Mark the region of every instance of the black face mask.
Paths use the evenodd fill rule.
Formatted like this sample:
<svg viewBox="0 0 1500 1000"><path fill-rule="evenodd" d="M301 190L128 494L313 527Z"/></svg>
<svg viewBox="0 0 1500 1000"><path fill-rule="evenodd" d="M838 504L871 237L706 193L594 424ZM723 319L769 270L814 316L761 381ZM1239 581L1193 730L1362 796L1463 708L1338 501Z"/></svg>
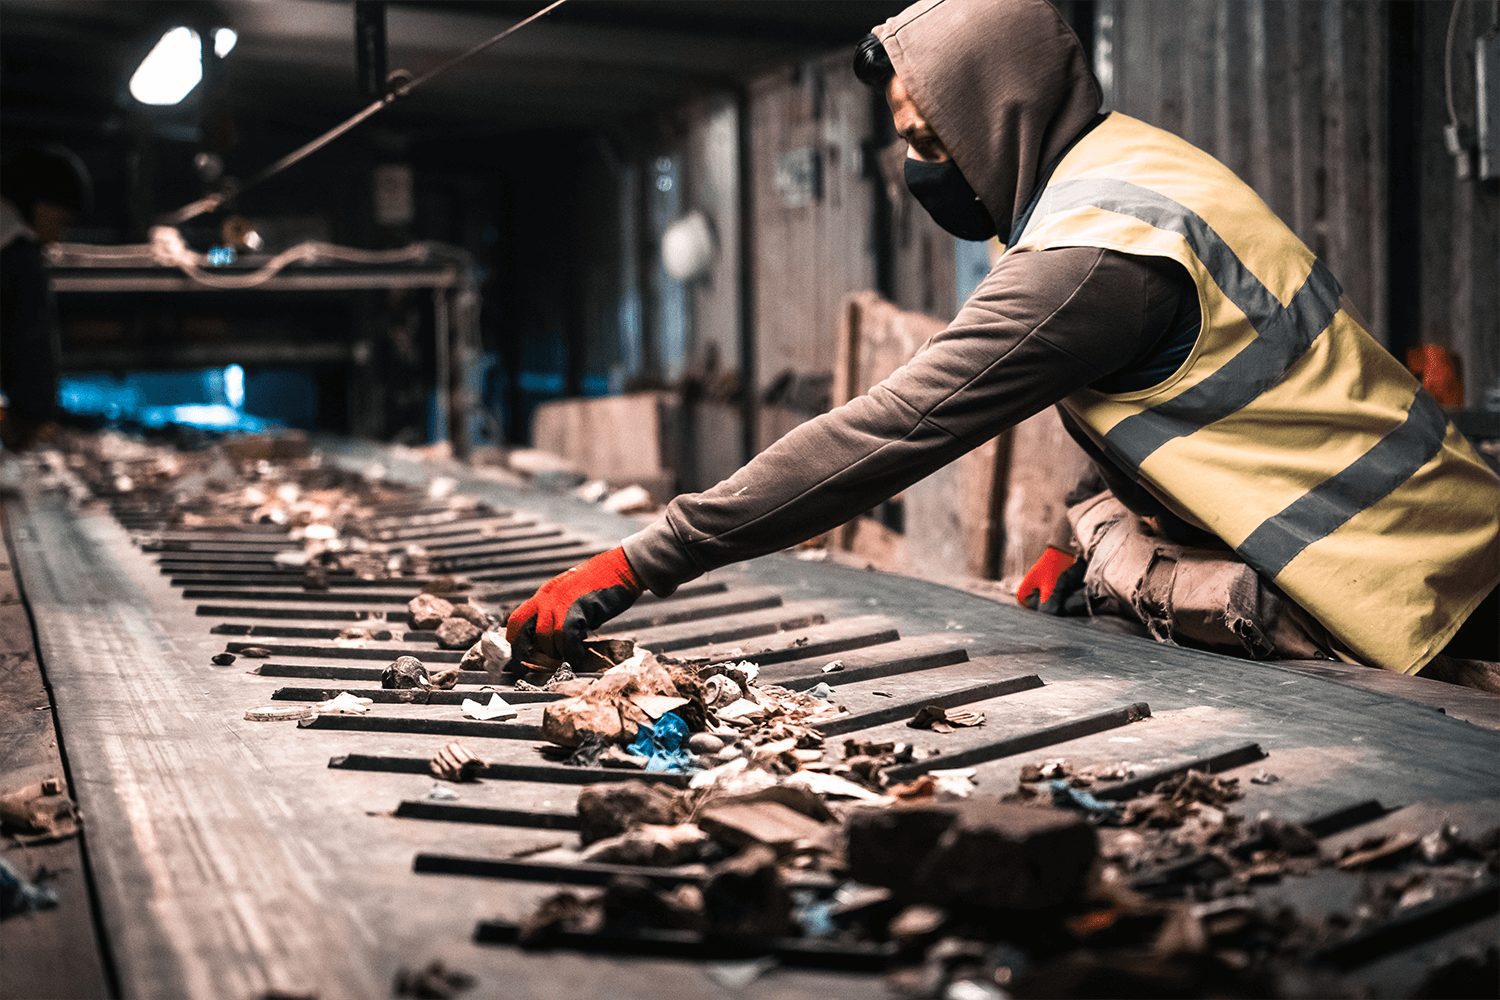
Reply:
<svg viewBox="0 0 1500 1000"><path fill-rule="evenodd" d="M958 238L973 241L981 241L997 236L996 225L952 160L941 162L927 162L908 157L904 162L904 176L909 190L939 226Z"/></svg>

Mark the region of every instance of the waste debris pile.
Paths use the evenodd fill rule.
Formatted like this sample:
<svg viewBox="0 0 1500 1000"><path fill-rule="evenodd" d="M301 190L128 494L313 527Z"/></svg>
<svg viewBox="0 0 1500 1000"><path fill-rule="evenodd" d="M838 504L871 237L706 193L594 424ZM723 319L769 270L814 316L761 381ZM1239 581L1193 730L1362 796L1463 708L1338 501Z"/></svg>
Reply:
<svg viewBox="0 0 1500 1000"><path fill-rule="evenodd" d="M1064 759L1027 764L1017 790L1004 796L909 791L881 786L880 770L909 757L909 748L848 742L841 777L818 762L750 750L697 772L683 789L632 780L587 786L577 799L579 846L527 855L534 862L616 866L601 890L555 892L507 931L522 946L660 952L668 942L704 958L772 957L787 963L884 970L895 995L934 997L1081 996L1361 996L1363 989L1342 978L1351 951L1380 945L1371 928L1479 893L1500 894L1500 827L1471 837L1446 822L1422 837L1395 831L1331 848L1312 830L1268 814L1244 818L1232 810L1241 793L1235 778L1188 769L1119 802L1106 797L1134 773L1128 762L1076 768ZM1465 951L1429 974L1442 988L1493 993L1496 950ZM1353 910L1293 904L1328 879L1362 878Z"/></svg>
<svg viewBox="0 0 1500 1000"><path fill-rule="evenodd" d="M589 639L582 663L556 662L507 642L502 597L470 595L471 580L432 574L446 565L420 544L385 540L371 512L412 503L412 489L387 482L379 466L354 474L325 464L292 439L236 442L188 453L102 434L57 460L102 497L136 496L180 527L271 525L294 543L274 557L306 590L344 589L346 578L406 581L389 613L324 633L340 652L358 650L367 658L328 677L379 679L380 690L313 689L303 704L251 708L246 719L336 723L322 728L381 732L375 703L414 702L443 742L386 763L430 786L422 812L483 795L483 783L538 766L512 739L571 769L558 783L581 788L565 842L526 848L503 860L576 887L547 895L527 917L481 924L484 942L883 971L897 995L964 998L1023 996L1360 996L1346 970L1404 934L1438 936L1453 907L1492 919L1500 908L1500 829L1473 829L1440 815L1423 828L1380 822L1385 813L1301 821L1244 808L1258 786L1295 782L1297 770L1221 773L1211 763L1157 772L1121 759L1018 759L1036 748L964 758L965 739L1013 736L1003 708L968 688L853 715L841 702L839 686L872 678L857 650L817 660L793 688L764 679L755 654L736 649L710 658L674 658L615 635ZM1425 995L1495 994L1497 949L1457 952L1430 973ZM405 996L464 989L465 976L438 965L402 970L395 989ZM260 637L211 658L216 665L263 660L288 647ZM469 509L450 481L435 483L424 499L448 512ZM633 509L640 496L588 486L581 495L613 509ZM11 870L0 881L16 899L43 900ZM26 823L68 822L67 810L39 811L30 797ZM946 742L961 752L948 768L933 745ZM979 781L1008 766L1006 790ZM480 752L449 737L486 737ZM147 547L173 545L166 530Z"/></svg>
<svg viewBox="0 0 1500 1000"><path fill-rule="evenodd" d="M327 589L331 571L348 572L361 580L382 580L429 573L432 553L418 543L384 543L373 526L378 507L411 500L412 488L386 480L386 469L376 464L355 472L325 461L309 448L305 436L289 432L224 439L194 452L107 432L93 435L69 435L64 451L48 453L46 461L60 463L98 498L123 498L161 514L166 528L234 528L251 525L285 529L285 538L300 544L275 554L276 566L303 570L302 585L310 590ZM474 508L476 501L441 489L442 481L434 481L428 492L455 512ZM147 536L139 539L147 551L171 550L171 541Z"/></svg>

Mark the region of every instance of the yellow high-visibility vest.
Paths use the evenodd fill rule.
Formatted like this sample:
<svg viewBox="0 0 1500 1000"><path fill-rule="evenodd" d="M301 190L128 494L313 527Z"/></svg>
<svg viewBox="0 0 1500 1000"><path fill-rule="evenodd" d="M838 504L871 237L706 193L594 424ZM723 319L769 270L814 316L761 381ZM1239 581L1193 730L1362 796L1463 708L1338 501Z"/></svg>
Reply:
<svg viewBox="0 0 1500 1000"><path fill-rule="evenodd" d="M1204 323L1191 354L1176 372L1156 386L1129 393L1076 392L1062 403L1106 453L1181 517L1210 531L1315 618L1361 662L1410 674L1419 670L1445 646L1480 601L1500 582L1500 483L1411 374L1367 332L1345 304L1336 279L1252 190L1217 160L1178 137L1115 112L1080 140L1059 162L1006 254L1080 245L1173 259L1192 274Z"/></svg>

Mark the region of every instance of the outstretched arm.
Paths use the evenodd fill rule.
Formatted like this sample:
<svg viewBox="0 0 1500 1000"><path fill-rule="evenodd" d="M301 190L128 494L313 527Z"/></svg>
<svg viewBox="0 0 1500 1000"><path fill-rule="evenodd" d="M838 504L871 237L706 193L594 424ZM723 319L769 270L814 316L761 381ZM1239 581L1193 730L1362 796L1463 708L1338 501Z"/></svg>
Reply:
<svg viewBox="0 0 1500 1000"><path fill-rule="evenodd" d="M1007 256L994 268L953 321L912 360L862 396L793 430L725 481L703 493L678 496L658 521L625 541L624 551L641 584L662 596L708 570L790 546L846 522L1068 394L1124 366L1151 348L1158 332L1145 321L1155 273L1142 260L1094 248L1067 248Z"/></svg>

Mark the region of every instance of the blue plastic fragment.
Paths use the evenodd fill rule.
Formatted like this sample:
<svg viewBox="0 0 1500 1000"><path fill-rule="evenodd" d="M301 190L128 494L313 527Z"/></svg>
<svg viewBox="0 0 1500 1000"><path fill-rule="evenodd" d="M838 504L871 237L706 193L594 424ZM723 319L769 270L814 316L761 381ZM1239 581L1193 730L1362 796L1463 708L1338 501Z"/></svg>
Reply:
<svg viewBox="0 0 1500 1000"><path fill-rule="evenodd" d="M30 881L14 869L7 861L0 859L0 920L35 910L51 909L59 904L54 892L47 886Z"/></svg>
<svg viewBox="0 0 1500 1000"><path fill-rule="evenodd" d="M1119 804L1102 801L1087 791L1073 786L1065 779L1055 779L1049 782L1054 805L1061 807L1079 809L1102 821L1111 821L1118 818L1120 808Z"/></svg>
<svg viewBox="0 0 1500 1000"><path fill-rule="evenodd" d="M695 759L683 746L688 733L687 723L674 712L667 712L660 716L654 724L646 723L641 724L635 738L626 748L630 754L647 758L646 772L680 772L696 770Z"/></svg>
<svg viewBox="0 0 1500 1000"><path fill-rule="evenodd" d="M825 898L810 890L796 890L792 892L793 902L793 918L799 926L804 937L813 938L825 938L834 936L838 929L832 916L838 900L830 897Z"/></svg>

